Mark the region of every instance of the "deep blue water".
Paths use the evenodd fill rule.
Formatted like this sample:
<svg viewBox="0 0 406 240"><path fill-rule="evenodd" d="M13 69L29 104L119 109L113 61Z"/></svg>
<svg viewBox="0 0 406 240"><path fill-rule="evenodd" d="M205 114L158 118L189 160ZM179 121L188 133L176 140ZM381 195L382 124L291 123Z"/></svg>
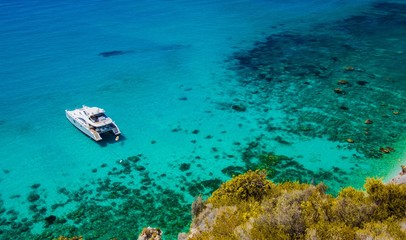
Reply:
<svg viewBox="0 0 406 240"><path fill-rule="evenodd" d="M85 231L83 227L87 222L99 220L111 225L121 221L111 233L126 237L135 235L143 226L158 225L172 237L188 227L190 203L199 192L207 195L221 183L231 177L224 169L230 166L244 168L244 152L259 156L271 152L291 157L305 176L302 181L325 181L334 193L349 184L360 189L365 178L370 176L387 177L405 159L402 147L403 128L395 125L396 135L373 147L376 151L390 143L396 151L378 160L365 156L365 152L347 143L346 138L357 138L357 132L334 139L329 131L312 135L300 131L311 127L331 129L330 122L311 117L303 126L295 122L310 115L295 113L326 111L318 106L307 106L308 96L317 103L328 100L322 96L332 93L338 79L345 77L354 83L370 78L371 91L380 91L369 105L371 109L380 104L389 104L386 114L396 122L404 122L405 103L404 70L391 66L391 62L404 62L404 4L371 6L375 1L178 1L18 1L3 0L0 4L0 131L1 234L7 238L16 232L41 234L45 228L55 235L40 235L44 239L65 234L81 235L102 239L113 236L101 231L106 225L94 224ZM64 110L84 105L103 107L118 124L123 134L120 141L109 140L97 144L82 134L65 119ZM317 63L325 68L340 69L323 78L306 72L299 73L306 83L323 82L311 86L315 95L305 95L294 84L265 86L254 82L259 67L269 68L281 78L293 81L298 75L296 66L310 60L313 52L336 50L338 64ZM378 28L385 24L374 18L349 19L353 16L370 16L368 11L389 13L400 18L388 19L398 25L388 26L388 33L367 33L356 30L358 23ZM249 50L268 43L272 55L278 48L284 54L276 62ZM336 114L342 120L357 118L361 122L373 116L348 114L344 117ZM329 43L320 47L323 41L311 39L319 30ZM354 97L348 105L360 106L367 101ZM54 214L59 221L48 225L44 219ZM341 70L350 65L355 66L357 75ZM124 211L134 220L126 222L119 218ZM108 206L108 216L96 215L104 206ZM118 51L124 53L106 57L99 53ZM289 56L309 55L302 60L289 60ZM350 88L348 94L335 101L340 103L351 97ZM297 176L285 175L284 180L297 180ZM353 127L361 132L374 131L361 127ZM280 89L274 96L266 88ZM243 111L236 111L235 104L246 107ZM29 194L38 194L39 200L30 199ZM366 89L357 88L358 95L363 95ZM137 203L129 203L128 199L142 199ZM241 79L249 81L255 84L241 84ZM276 49L272 43L281 43L286 42ZM270 62L256 63L252 58ZM298 91L295 98L288 91ZM367 62L369 68L362 66L361 61ZM292 65L279 68L279 63ZM84 210L86 215L73 214ZM272 34L277 38L267 42ZM326 101L323 106L335 105ZM383 103L388 97L394 101ZM298 107L303 102L308 108ZM167 199L178 199L175 204ZM155 211L151 216L144 211Z"/></svg>

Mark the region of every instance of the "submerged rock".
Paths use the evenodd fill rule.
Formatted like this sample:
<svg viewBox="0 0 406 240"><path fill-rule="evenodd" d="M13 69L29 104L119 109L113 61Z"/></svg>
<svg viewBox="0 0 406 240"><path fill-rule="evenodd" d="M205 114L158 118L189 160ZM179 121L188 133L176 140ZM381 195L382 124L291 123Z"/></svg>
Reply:
<svg viewBox="0 0 406 240"><path fill-rule="evenodd" d="M340 94L344 94L345 92L340 88L335 88L334 91L335 93Z"/></svg>
<svg viewBox="0 0 406 240"><path fill-rule="evenodd" d="M179 169L183 172L184 171L186 171L190 169L191 164L185 163L183 163L181 164Z"/></svg>
<svg viewBox="0 0 406 240"><path fill-rule="evenodd" d="M338 80L337 83L340 85L347 85L349 82L347 80L341 79L342 80Z"/></svg>
<svg viewBox="0 0 406 240"><path fill-rule="evenodd" d="M366 81L357 81L357 84L363 86L364 86L369 83Z"/></svg>
<svg viewBox="0 0 406 240"><path fill-rule="evenodd" d="M54 223L57 218L55 217L57 216L51 215L49 216L44 219L47 224L49 225Z"/></svg>
<svg viewBox="0 0 406 240"><path fill-rule="evenodd" d="M347 141L349 143L354 143L354 140L350 138L347 138L346 142Z"/></svg>
<svg viewBox="0 0 406 240"><path fill-rule="evenodd" d="M27 200L30 202L34 202L38 200L39 198L40 200L40 195L34 192L32 192L28 195Z"/></svg>
<svg viewBox="0 0 406 240"><path fill-rule="evenodd" d="M162 231L158 228L154 228L148 227L143 229L138 238L138 240L161 240L162 238Z"/></svg>
<svg viewBox="0 0 406 240"><path fill-rule="evenodd" d="M62 236L61 236L58 238L54 240L83 240L83 237L81 236L77 236L70 238Z"/></svg>
<svg viewBox="0 0 406 240"><path fill-rule="evenodd" d="M232 105L232 109L238 112L245 112L246 111L246 107L242 105Z"/></svg>
<svg viewBox="0 0 406 240"><path fill-rule="evenodd" d="M390 182L397 184L406 184L406 167L405 165L401 165L401 171L398 175L393 178L392 178Z"/></svg>

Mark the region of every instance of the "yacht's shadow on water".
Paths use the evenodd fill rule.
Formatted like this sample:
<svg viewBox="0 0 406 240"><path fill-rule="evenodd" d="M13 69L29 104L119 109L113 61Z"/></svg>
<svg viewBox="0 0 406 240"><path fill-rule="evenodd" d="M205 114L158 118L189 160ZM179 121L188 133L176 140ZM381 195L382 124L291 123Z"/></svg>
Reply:
<svg viewBox="0 0 406 240"><path fill-rule="evenodd" d="M126 139L126 138L122 133L119 137L117 141L116 138L118 137L113 134L109 133L104 133L106 134L102 134L101 137L104 138L100 141L96 142L100 147L106 147L111 144L119 144L123 145Z"/></svg>

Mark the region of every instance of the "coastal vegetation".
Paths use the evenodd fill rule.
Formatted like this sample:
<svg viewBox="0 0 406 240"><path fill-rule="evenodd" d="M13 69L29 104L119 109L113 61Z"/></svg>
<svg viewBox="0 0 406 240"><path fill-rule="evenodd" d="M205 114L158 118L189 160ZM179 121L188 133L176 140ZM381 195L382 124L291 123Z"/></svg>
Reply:
<svg viewBox="0 0 406 240"><path fill-rule="evenodd" d="M391 183L385 184L379 179L367 179L364 186L365 190L358 190L352 187L343 188L336 197L326 193L327 186L322 183L316 185L294 182L274 183L267 179L267 172L263 170L255 170L239 175L224 183L205 201L202 211L202 200L197 198L198 203L193 204L198 210L192 208L193 219L189 233L179 234L179 239L269 239L270 235L274 239L406 239L406 185Z"/></svg>

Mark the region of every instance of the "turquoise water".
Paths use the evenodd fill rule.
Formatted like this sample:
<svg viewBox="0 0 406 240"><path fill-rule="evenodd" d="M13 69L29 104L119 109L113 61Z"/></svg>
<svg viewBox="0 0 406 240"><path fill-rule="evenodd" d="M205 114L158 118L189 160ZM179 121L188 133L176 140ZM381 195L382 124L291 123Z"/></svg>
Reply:
<svg viewBox="0 0 406 240"><path fill-rule="evenodd" d="M405 49L405 6L403 2L347 1L125 1L93 1L81 2L49 1L7 1L0 2L1 62L0 127L3 133L0 139L0 191L1 195L0 236L5 239L16 236L26 239L51 239L60 235L82 235L87 239L134 238L144 226L161 227L167 239L175 239L178 232L187 230L191 218L189 211L194 197L200 194L206 196L233 175L256 166L261 155L272 153L289 157L274 167L273 181L299 180L303 182L325 182L333 194L346 185L361 188L366 177L374 176L388 178L405 161L404 146L406 92ZM101 143L95 143L77 130L66 120L64 110L79 107L83 104L104 108L120 127L123 136L116 143L112 137ZM99 53L122 50L120 55L105 57ZM379 148L393 147L395 151L385 155ZM371 119L374 123L366 126L365 119ZM343 79L349 83L338 84Z"/></svg>

